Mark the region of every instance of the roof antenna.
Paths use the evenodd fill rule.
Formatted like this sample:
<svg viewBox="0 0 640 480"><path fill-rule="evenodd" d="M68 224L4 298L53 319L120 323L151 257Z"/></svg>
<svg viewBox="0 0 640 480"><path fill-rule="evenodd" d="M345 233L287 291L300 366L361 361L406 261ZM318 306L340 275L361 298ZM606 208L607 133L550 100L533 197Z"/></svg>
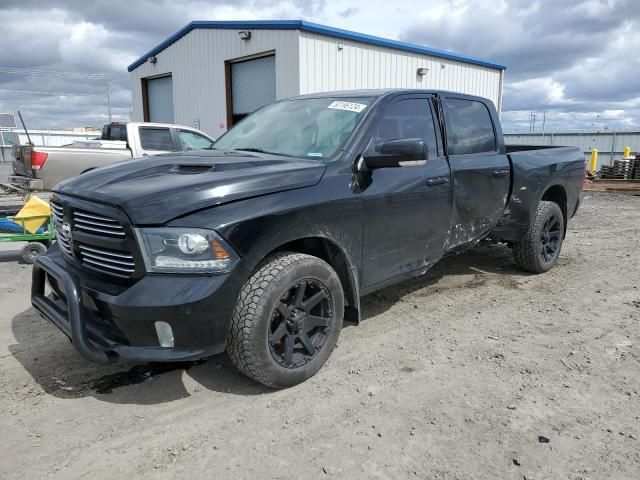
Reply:
<svg viewBox="0 0 640 480"><path fill-rule="evenodd" d="M31 140L26 126L24 122L23 118L20 111L17 111L19 117L26 135L28 140L28 143L32 146L34 145Z"/></svg>

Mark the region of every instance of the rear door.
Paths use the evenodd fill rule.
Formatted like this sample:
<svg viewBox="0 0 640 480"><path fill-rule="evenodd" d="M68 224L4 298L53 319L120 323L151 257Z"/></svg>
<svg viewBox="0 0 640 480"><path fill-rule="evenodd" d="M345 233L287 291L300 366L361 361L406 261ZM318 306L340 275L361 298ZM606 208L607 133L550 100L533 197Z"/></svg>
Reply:
<svg viewBox="0 0 640 480"><path fill-rule="evenodd" d="M446 95L443 100L447 138L447 147L452 176L453 198L452 226L449 247L454 247L483 237L499 222L507 202L510 188L510 164L502 143L497 140L501 135L500 126L487 103L478 99L452 95Z"/></svg>
<svg viewBox="0 0 640 480"><path fill-rule="evenodd" d="M362 192L364 224L363 267L363 286L367 287L384 282L435 263L442 255L449 228L451 203L449 168L435 125L432 96L424 94L396 97L381 109L366 139L367 142L372 141L376 149L386 140L406 138L423 138L427 147L428 157L423 165L376 169L370 172L370 182Z"/></svg>

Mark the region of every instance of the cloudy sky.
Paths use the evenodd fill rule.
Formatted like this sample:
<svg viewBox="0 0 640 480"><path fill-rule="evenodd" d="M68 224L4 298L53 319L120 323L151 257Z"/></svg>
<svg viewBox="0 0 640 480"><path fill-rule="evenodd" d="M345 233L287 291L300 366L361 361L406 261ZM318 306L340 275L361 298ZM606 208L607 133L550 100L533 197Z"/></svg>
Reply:
<svg viewBox="0 0 640 480"><path fill-rule="evenodd" d="M537 112L538 128L546 111L546 129L640 129L640 0L375 0L188 0L174 1L150 0L1 0L0 8L0 112L22 111L29 128L46 128L99 125L107 120L106 83L110 85L113 116L118 120L127 120L131 109L126 66L192 20L301 19L488 59L507 65L503 117L505 131L528 131L530 110Z"/></svg>

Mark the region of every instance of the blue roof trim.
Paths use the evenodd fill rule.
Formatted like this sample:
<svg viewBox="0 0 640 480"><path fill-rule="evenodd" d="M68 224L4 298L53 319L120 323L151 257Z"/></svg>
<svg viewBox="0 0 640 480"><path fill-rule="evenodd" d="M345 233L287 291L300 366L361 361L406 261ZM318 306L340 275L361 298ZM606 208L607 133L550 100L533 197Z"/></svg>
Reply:
<svg viewBox="0 0 640 480"><path fill-rule="evenodd" d="M507 68L503 65L478 58L430 48L416 44L408 43L331 27L301 20L267 20L263 21L193 21L132 63L128 68L129 73L141 65L150 57L159 53L194 29L247 29L300 30L363 43L422 54L503 70Z"/></svg>

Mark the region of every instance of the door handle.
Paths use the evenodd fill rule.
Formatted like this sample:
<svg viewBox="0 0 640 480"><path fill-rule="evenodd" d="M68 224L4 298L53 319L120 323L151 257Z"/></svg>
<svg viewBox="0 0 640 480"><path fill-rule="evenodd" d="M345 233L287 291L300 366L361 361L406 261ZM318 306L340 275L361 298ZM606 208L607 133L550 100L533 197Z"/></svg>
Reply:
<svg viewBox="0 0 640 480"><path fill-rule="evenodd" d="M510 174L510 170L508 169L502 169L498 170L494 170L493 172L493 176L496 177L504 177L509 175Z"/></svg>
<svg viewBox="0 0 640 480"><path fill-rule="evenodd" d="M427 180L426 182L428 186L434 186L448 183L449 179L446 177L435 177Z"/></svg>

